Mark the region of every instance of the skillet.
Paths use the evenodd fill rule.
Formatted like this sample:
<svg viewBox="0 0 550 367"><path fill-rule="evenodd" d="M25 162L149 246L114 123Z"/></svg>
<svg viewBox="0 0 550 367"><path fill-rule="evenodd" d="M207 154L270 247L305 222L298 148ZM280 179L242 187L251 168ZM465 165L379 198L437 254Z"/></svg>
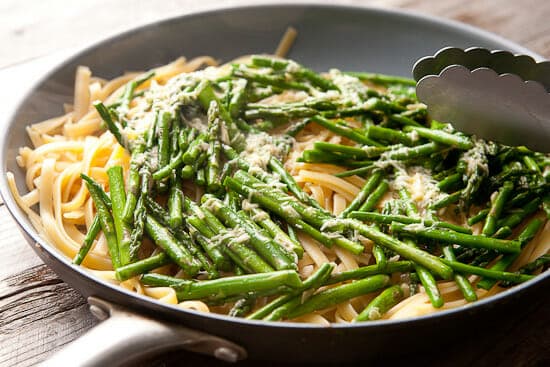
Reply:
<svg viewBox="0 0 550 367"><path fill-rule="evenodd" d="M271 52L288 25L298 28L299 36L289 57L320 71L334 66L342 70L361 70L408 76L415 60L448 45L463 47L478 46L527 54L540 58L528 50L491 34L457 23L399 11L341 6L313 5L278 5L271 5L221 9L188 15L141 27L98 43L67 59L42 78L25 96L6 122L0 154L0 192L10 212L18 223L26 239L43 261L65 281L88 298L93 313L104 321L45 364L63 366L69 356L78 355L79 365L116 365L153 352L182 347L230 361L246 358L277 360L339 362L372 359L387 353L398 354L422 349L428 339L431 347L483 330L496 320L526 306L539 293L550 289L550 272L495 296L463 307L413 319L321 327L313 325L251 321L181 309L127 291L96 278L78 266L39 236L24 213L18 208L7 186L5 171L13 171L18 183L23 183L24 172L16 165L15 159L19 147L29 144L25 129L28 124L62 114L62 104L72 100L75 69L77 65L88 65L95 74L109 79L128 70L146 69L167 63L181 55L192 57L206 54L227 61L244 54ZM26 192L22 184L19 192Z"/></svg>

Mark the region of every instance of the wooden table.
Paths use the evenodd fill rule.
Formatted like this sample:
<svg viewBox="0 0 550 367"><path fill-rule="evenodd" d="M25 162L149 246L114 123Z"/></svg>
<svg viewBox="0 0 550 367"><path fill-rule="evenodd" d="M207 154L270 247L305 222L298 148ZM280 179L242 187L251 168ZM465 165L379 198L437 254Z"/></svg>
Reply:
<svg viewBox="0 0 550 367"><path fill-rule="evenodd" d="M164 2L161 10L158 2L135 0L121 0L113 3L101 0L78 3L61 0L49 2L36 1L31 7L28 2L6 0L0 14L0 41L5 49L16 50L13 54L4 52L0 57L0 79L3 85L16 85L16 91L0 88L0 98L4 106L14 102L18 87L21 92L39 74L64 54L63 49L94 40L135 25L214 5L214 0ZM37 363L83 333L97 323L89 312L85 300L44 265L25 242L4 206L0 204L0 301L0 366L27 366ZM407 356L407 365L535 366L550 365L550 295L543 295L537 303L529 306L521 313L504 321L496 339L473 338L426 356ZM481 0L469 2L458 0L425 1L413 0L361 1L342 1L342 3L357 3L410 9L468 23L496 33L519 43L550 59L550 0ZM138 363L142 366L173 366L181 364L217 366L226 365L208 358L183 352L175 352ZM21 62L54 52L53 56L43 57L31 62ZM247 361L240 365L251 366L258 363ZM76 32L66 31L75 25ZM268 366L278 365L274 363L261 363ZM19 64L14 67L4 68L11 64ZM123 23L118 19L129 19Z"/></svg>

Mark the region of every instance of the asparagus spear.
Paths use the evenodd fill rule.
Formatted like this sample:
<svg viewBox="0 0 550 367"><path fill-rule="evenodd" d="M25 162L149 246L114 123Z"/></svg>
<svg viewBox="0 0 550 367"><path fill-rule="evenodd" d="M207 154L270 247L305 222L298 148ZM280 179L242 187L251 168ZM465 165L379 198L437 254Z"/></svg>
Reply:
<svg viewBox="0 0 550 367"><path fill-rule="evenodd" d="M277 309L301 294L307 290L319 288L326 280L330 275L335 265L326 262L325 264L321 265L318 270L302 283L302 287L299 288L286 295L280 296L248 316L247 319L262 319L270 314Z"/></svg>
<svg viewBox="0 0 550 367"><path fill-rule="evenodd" d="M472 226L477 223L485 219L489 213L490 209L488 208L489 209L485 209L481 210L475 215L469 218L468 218L467 222L469 226Z"/></svg>
<svg viewBox="0 0 550 367"><path fill-rule="evenodd" d="M452 231L468 234L472 234L471 230L452 223L441 221L436 221L428 219L414 218L409 216L381 214L373 212L368 212L352 211L349 216L351 218L369 222L375 222L381 224L392 224L392 222L397 222L405 224L422 224L427 227L431 227L454 230Z"/></svg>
<svg viewBox="0 0 550 367"><path fill-rule="evenodd" d="M391 226L392 231L399 233L406 233L417 237L439 241L451 244L458 244L462 246L478 248L490 249L508 253L516 253L520 251L520 245L518 241L508 240L504 240L473 235L446 230L426 227L417 225L411 225L407 226L403 224L394 222Z"/></svg>
<svg viewBox="0 0 550 367"><path fill-rule="evenodd" d="M311 197L306 194L298 185L294 179L284 168L282 163L276 158L272 156L269 161L269 166L275 173L279 175L281 179L287 186L290 191L301 201L307 204L315 207L321 209L320 204Z"/></svg>
<svg viewBox="0 0 550 367"><path fill-rule="evenodd" d="M412 79L401 77L377 73L357 72L347 72L345 73L355 77L361 80L368 81L373 83L382 85L401 84L414 87L417 83Z"/></svg>
<svg viewBox="0 0 550 367"><path fill-rule="evenodd" d="M241 227L250 237L250 243L259 254L271 265L277 270L290 269L294 269L297 267L292 260L282 248L278 244L271 240L265 231L257 226L249 218L248 220L234 212L224 205L222 201L214 197L210 197L205 200L204 206L213 213L229 227Z"/></svg>
<svg viewBox="0 0 550 367"><path fill-rule="evenodd" d="M448 133L444 131L422 127L406 126L403 130L407 132L414 131L420 136L428 139L434 142L447 145L454 146L460 149L467 150L473 148L473 144L468 137L455 134Z"/></svg>
<svg viewBox="0 0 550 367"><path fill-rule="evenodd" d="M509 282L516 283L524 282L533 278L533 276L529 275L513 273L502 271L498 271L470 265L466 264L456 261L450 261L442 258L442 261L456 271L467 274L473 274L483 276L488 278L500 280L504 280Z"/></svg>
<svg viewBox="0 0 550 367"><path fill-rule="evenodd" d="M536 217L535 219L531 220L520 234L517 239L521 247L524 247L527 243L533 239L541 227L544 222ZM519 254L506 254L494 264L490 268L490 270L502 271L506 270L517 258ZM496 283L495 279L484 278L477 283L477 287L488 290Z"/></svg>
<svg viewBox="0 0 550 367"><path fill-rule="evenodd" d="M333 284L343 282L348 280L352 280L362 279L369 276L380 274L384 274L403 273L408 272L414 269L414 263L410 261L388 261L384 267L378 264L361 267L351 270L332 274L326 283L327 284Z"/></svg>
<svg viewBox="0 0 550 367"><path fill-rule="evenodd" d="M116 271L116 276L119 281L123 281L131 278L135 276L143 274L147 272L166 265L172 263L172 259L163 252L158 254L120 267Z"/></svg>
<svg viewBox="0 0 550 367"><path fill-rule="evenodd" d="M81 264L91 248L95 239L99 233L101 229L101 224L98 215L96 215L86 235L82 245L77 254L74 258L73 261L74 264L79 265Z"/></svg>
<svg viewBox="0 0 550 367"><path fill-rule="evenodd" d="M206 299L225 298L229 296L244 294L251 292L260 292L285 287L289 290L295 289L301 287L302 283L297 273L291 270L284 270L274 272L227 277L213 280L202 281L186 280L157 275L158 274L146 274L142 276L142 282L147 285L155 286L168 284L176 290L178 300Z"/></svg>
<svg viewBox="0 0 550 367"><path fill-rule="evenodd" d="M145 144L140 143L135 146L131 156L130 167L128 174L128 182L126 202L123 213L123 218L126 223L132 223L134 215L134 211L138 200L140 188L140 173L139 171L143 164L142 160L144 159Z"/></svg>
<svg viewBox="0 0 550 367"><path fill-rule="evenodd" d="M288 250L295 252L299 259L303 256L304 249L303 248L298 240L292 238L280 228L278 224L273 221L266 212L258 208L244 209L246 210L250 210L251 218L253 220L269 233L274 240L283 246Z"/></svg>
<svg viewBox="0 0 550 367"><path fill-rule="evenodd" d="M110 257L115 270L121 265L115 226L114 221L107 205L105 198L107 196L98 184L85 174L80 174L81 178L86 182L86 185L91 196L97 211L97 215L101 224L101 228L106 238Z"/></svg>
<svg viewBox="0 0 550 367"><path fill-rule="evenodd" d="M383 180L376 188L375 190L371 192L359 209L360 212L368 212L373 210L383 197L389 189L389 185L387 181Z"/></svg>
<svg viewBox="0 0 550 367"><path fill-rule="evenodd" d="M490 236L494 235L497 230L497 221L501 215L503 210L504 205L508 198L512 192L513 188L513 183L508 181L503 186L499 192L489 212L485 223L482 232L482 234L486 236Z"/></svg>
<svg viewBox="0 0 550 367"><path fill-rule="evenodd" d="M363 144L375 146L381 146L383 145L354 130L347 126L344 122L340 121L335 122L324 118L320 116L314 116L310 118L310 121L315 123L335 133L343 136L353 141Z"/></svg>
<svg viewBox="0 0 550 367"><path fill-rule="evenodd" d="M368 238L378 244L388 248L401 256L425 267L435 274L444 279L448 279L452 277L453 273L452 269L447 265L442 262L439 258L424 251L410 246L380 231L366 225L358 221L350 219L346 219L342 220L335 220L334 223L328 224L337 227L342 227L356 230L362 235Z"/></svg>
<svg viewBox="0 0 550 367"><path fill-rule="evenodd" d="M464 297L468 302L472 302L477 300L477 295L472 285L466 277L460 274L455 274L454 279L457 285L461 291ZM443 247L443 253L446 259L450 261L457 261L452 247L449 245Z"/></svg>
<svg viewBox="0 0 550 367"><path fill-rule="evenodd" d="M151 215L147 215L145 225L147 233L159 247L161 247L172 260L185 271L188 275L193 276L197 274L200 268L200 266L192 255L184 246L180 245L174 236L153 217Z"/></svg>
<svg viewBox="0 0 550 367"><path fill-rule="evenodd" d="M398 284L393 286L389 287L382 292L368 304L368 306L357 316L355 320L356 322L363 321L367 321L380 319L387 311L397 304L404 298L404 294L402 288Z"/></svg>
<svg viewBox="0 0 550 367"><path fill-rule="evenodd" d="M124 187L123 174L121 166L115 166L108 169L107 171L109 182L109 188L112 205L112 213L115 227L120 258L120 265L125 265L135 260L137 254L130 249L131 242L130 238L131 234L131 229L125 221L124 222L123 214L126 198Z"/></svg>
<svg viewBox="0 0 550 367"><path fill-rule="evenodd" d="M114 122L111 114L111 110L104 105L101 101L96 101L92 104L96 109L98 113L107 126L109 130L113 135L116 139L119 144L124 147L127 147L127 142L123 138L118 125Z"/></svg>
<svg viewBox="0 0 550 367"><path fill-rule="evenodd" d="M328 235L314 228L301 219L298 213L289 206L281 206L280 203L272 199L262 192L253 188L249 187L234 179L227 177L224 182L224 186L246 197L249 197L252 201L257 203L279 216L284 218L288 223L312 236L316 240L327 246L331 246L334 244L347 249L354 253L359 253L363 251L363 246L351 241L344 237L337 235Z"/></svg>
<svg viewBox="0 0 550 367"><path fill-rule="evenodd" d="M289 320L315 311L324 309L361 295L373 292L387 285L389 281L389 277L386 275L375 275L350 283L349 283L324 290L314 295L303 303L298 305L294 309L290 310L286 316Z"/></svg>
<svg viewBox="0 0 550 367"><path fill-rule="evenodd" d="M375 170L371 175L359 193L346 209L340 214L340 217L345 218L352 215L353 212L358 209L369 196L378 186L383 174L381 170Z"/></svg>

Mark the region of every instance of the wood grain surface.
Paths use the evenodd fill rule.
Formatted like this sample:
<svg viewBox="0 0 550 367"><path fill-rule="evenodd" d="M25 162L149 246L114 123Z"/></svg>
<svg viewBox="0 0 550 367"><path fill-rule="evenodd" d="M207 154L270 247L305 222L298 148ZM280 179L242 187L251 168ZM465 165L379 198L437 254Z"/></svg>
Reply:
<svg viewBox="0 0 550 367"><path fill-rule="evenodd" d="M3 0L0 4L0 42L8 52L0 52L0 81L4 85L18 85L14 90L0 89L0 98L4 107L15 101L18 94L66 50L148 22L221 4L225 6L243 3L243 1L168 1L158 2L135 0L70 2L66 0L36 1ZM74 290L69 287L41 262L24 239L4 206L0 205L0 366L28 366L36 364L65 344L76 338L97 323L88 310L85 300ZM550 295L541 295L539 300L503 322L496 331L497 336L491 339L473 337L427 355L410 355L401 361L409 365L438 366L550 366ZM550 59L550 0L482 0L476 1L454 0L424 1L414 0L356 1L331 1L326 3L359 4L403 8L461 21L493 32L510 39ZM138 366L225 366L228 364L205 357L183 352L175 352L138 362ZM380 359L371 365L390 365L399 363L398 359ZM246 361L238 365L247 366L260 365L255 361ZM281 365L273 362L262 362L263 367Z"/></svg>

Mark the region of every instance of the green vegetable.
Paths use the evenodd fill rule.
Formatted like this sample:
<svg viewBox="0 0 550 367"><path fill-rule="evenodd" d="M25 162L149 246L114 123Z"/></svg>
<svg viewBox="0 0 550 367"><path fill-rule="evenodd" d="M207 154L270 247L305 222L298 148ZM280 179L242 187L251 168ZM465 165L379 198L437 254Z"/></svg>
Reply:
<svg viewBox="0 0 550 367"><path fill-rule="evenodd" d="M375 320L379 319L390 309L397 304L403 299L404 295L402 288L398 285L394 285L386 289L382 292L370 302L366 308L357 316L355 320L356 322L363 321Z"/></svg>

